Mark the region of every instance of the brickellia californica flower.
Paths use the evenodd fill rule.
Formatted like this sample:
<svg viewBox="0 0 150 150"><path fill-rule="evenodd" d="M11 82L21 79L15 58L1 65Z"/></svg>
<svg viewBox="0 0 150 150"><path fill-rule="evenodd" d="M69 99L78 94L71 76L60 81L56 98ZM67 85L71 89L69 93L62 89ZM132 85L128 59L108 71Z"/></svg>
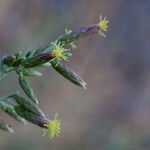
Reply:
<svg viewBox="0 0 150 150"><path fill-rule="evenodd" d="M72 55L71 50L77 48L76 44L79 39L93 34L98 32L101 36L106 37L105 33L107 32L108 28L109 20L105 17L103 18L100 14L100 19L97 24L93 24L74 30L66 30L66 33L57 38L54 42L50 42L46 46L32 50L30 50L25 54L19 52L15 54L3 57L0 61L0 79L1 79L11 72L17 73L18 81L20 86L27 98L25 98L17 92L11 94L0 98L0 109L11 116L16 120L25 124L27 120L28 121L44 129L43 135L48 135L49 139L53 139L54 137L58 137L61 131L61 121L57 117L57 115L55 115L54 119L47 119L46 115L42 111L39 107L39 101L32 87L28 80L28 77L38 77L43 74L33 69L40 67L47 67L52 68L61 75L69 81L75 85L82 87L86 89L87 86L85 81L76 73L70 68L63 64L63 61L68 61ZM14 132L10 125L7 124L0 120L0 129L7 131Z"/></svg>

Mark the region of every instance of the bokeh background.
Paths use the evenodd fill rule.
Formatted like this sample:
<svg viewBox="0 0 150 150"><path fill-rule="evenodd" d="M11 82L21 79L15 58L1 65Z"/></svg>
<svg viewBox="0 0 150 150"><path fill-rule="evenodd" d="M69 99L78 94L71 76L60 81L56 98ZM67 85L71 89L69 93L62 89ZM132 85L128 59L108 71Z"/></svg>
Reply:
<svg viewBox="0 0 150 150"><path fill-rule="evenodd" d="M146 150L150 150L150 20L149 16L150 12L150 1L146 0L0 0L0 57L20 51L26 52L27 50L37 48L45 45L49 42L55 40L59 35L63 34L65 29L74 29L98 22L100 13L110 19L110 26L106 38L102 38L98 34L92 35L79 41L77 49L73 51L73 56L67 64L87 81L88 86L87 90L75 86L55 72L53 69L40 69L44 75L39 78L33 78L30 80L40 100L40 106L49 118L53 118L56 111L62 121L62 132L59 138L51 141L46 137L42 137L42 129L29 123L25 126L15 121L4 113L1 113L1 118L11 124L16 132L12 134L0 131L0 150L69 150ZM4 80L0 81L0 95L5 95L11 92L15 91L19 88L15 74L10 74Z"/></svg>

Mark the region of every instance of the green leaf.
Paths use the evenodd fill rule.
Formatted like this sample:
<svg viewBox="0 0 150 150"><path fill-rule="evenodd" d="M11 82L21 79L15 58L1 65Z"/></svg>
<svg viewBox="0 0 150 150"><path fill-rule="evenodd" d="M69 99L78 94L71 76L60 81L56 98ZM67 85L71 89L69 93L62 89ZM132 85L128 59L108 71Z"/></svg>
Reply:
<svg viewBox="0 0 150 150"><path fill-rule="evenodd" d="M6 124L2 121L0 121L0 129L4 130L5 131L14 132L10 125Z"/></svg>
<svg viewBox="0 0 150 150"><path fill-rule="evenodd" d="M10 104L5 100L6 101L2 100L0 102L0 109L4 111L10 115L12 117L18 121L24 123L25 125L26 122L23 118L18 115L15 110L13 105Z"/></svg>
<svg viewBox="0 0 150 150"><path fill-rule="evenodd" d="M19 73L19 78L18 79L21 87L26 94L31 100L37 104L38 104L38 100L34 92L29 83L22 73Z"/></svg>
<svg viewBox="0 0 150 150"><path fill-rule="evenodd" d="M51 63L49 62L42 64L42 66L47 67L51 67Z"/></svg>
<svg viewBox="0 0 150 150"><path fill-rule="evenodd" d="M4 76L6 72L7 67L4 62L4 59L2 59L0 63L0 78Z"/></svg>
<svg viewBox="0 0 150 150"><path fill-rule="evenodd" d="M61 62L52 61L51 63L54 69L64 77L70 81L74 84L82 87L86 89L86 85L85 81L81 78L74 72L69 68L60 63Z"/></svg>
<svg viewBox="0 0 150 150"><path fill-rule="evenodd" d="M11 67L11 66L14 62L16 58L14 55L8 55L10 56L6 56L3 60L4 64L10 67Z"/></svg>
<svg viewBox="0 0 150 150"><path fill-rule="evenodd" d="M37 55L41 53L45 50L45 47L41 47L33 50L28 51L25 56L26 58L30 58Z"/></svg>
<svg viewBox="0 0 150 150"><path fill-rule="evenodd" d="M32 51L30 50L26 53L25 57L27 58L32 57Z"/></svg>
<svg viewBox="0 0 150 150"><path fill-rule="evenodd" d="M28 69L22 69L22 74L25 76L32 76L30 77L35 76L39 76L43 75L39 72L34 70Z"/></svg>
<svg viewBox="0 0 150 150"><path fill-rule="evenodd" d="M32 55L33 56L35 56L41 53L45 50L45 47L41 47L39 48L35 49L37 50L33 50Z"/></svg>
<svg viewBox="0 0 150 150"><path fill-rule="evenodd" d="M19 58L15 60L11 65L13 67L17 67L21 65L25 58Z"/></svg>
<svg viewBox="0 0 150 150"><path fill-rule="evenodd" d="M20 51L15 54L17 60L18 59L22 57L22 52Z"/></svg>
<svg viewBox="0 0 150 150"><path fill-rule="evenodd" d="M32 112L39 115L45 116L45 114L39 109L37 105L36 106L34 102L33 104L33 102L22 97L18 94L13 94L7 98L13 98L16 102L17 103L23 108Z"/></svg>

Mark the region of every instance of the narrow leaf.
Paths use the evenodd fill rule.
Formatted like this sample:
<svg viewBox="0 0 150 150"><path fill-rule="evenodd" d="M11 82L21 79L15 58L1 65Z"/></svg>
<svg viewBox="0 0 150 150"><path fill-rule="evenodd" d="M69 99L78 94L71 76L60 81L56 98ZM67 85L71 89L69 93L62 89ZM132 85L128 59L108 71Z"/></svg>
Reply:
<svg viewBox="0 0 150 150"><path fill-rule="evenodd" d="M51 63L49 62L42 64L43 67L51 67Z"/></svg>
<svg viewBox="0 0 150 150"><path fill-rule="evenodd" d="M1 100L0 103L0 109L4 111L10 115L12 117L18 121L24 123L25 125L26 122L23 118L18 115L14 109L14 106L6 102Z"/></svg>
<svg viewBox="0 0 150 150"><path fill-rule="evenodd" d="M15 60L11 65L12 67L16 67L20 66L25 59L25 57L22 57L22 52L19 52L15 54Z"/></svg>
<svg viewBox="0 0 150 150"><path fill-rule="evenodd" d="M40 47L42 48L39 48L35 50L33 50L32 55L33 56L35 56L41 53L45 50L45 47Z"/></svg>
<svg viewBox="0 0 150 150"><path fill-rule="evenodd" d="M35 76L39 76L43 75L39 72L34 70L26 69L22 69L22 74L25 76L32 76L30 77Z"/></svg>
<svg viewBox="0 0 150 150"><path fill-rule="evenodd" d="M0 63L0 78L4 76L6 72L7 67L4 62L4 59L2 59Z"/></svg>
<svg viewBox="0 0 150 150"><path fill-rule="evenodd" d="M2 121L0 121L0 129L4 130L5 131L14 132L10 125L7 124Z"/></svg>
<svg viewBox="0 0 150 150"><path fill-rule="evenodd" d="M26 94L31 100L37 104L38 104L38 100L34 92L29 83L26 79L22 73L19 74L19 80L18 78L21 87Z"/></svg>
<svg viewBox="0 0 150 150"><path fill-rule="evenodd" d="M11 67L11 66L14 62L16 58L14 55L10 55L6 56L3 60L4 64L10 67Z"/></svg>
<svg viewBox="0 0 150 150"><path fill-rule="evenodd" d="M36 106L34 102L33 104L33 102L22 97L18 94L13 94L15 95L11 95L11 96L7 98L13 98L16 102L17 103L23 108L32 112L39 115L45 116L43 112L39 109L37 105Z"/></svg>

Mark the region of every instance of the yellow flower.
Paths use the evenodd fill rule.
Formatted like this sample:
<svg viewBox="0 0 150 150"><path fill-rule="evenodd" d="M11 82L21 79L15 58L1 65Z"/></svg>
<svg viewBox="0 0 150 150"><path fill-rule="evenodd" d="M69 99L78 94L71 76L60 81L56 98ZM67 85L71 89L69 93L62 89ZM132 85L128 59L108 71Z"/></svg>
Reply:
<svg viewBox="0 0 150 150"><path fill-rule="evenodd" d="M52 53L52 55L53 57L58 59L59 60L63 60L68 61L69 55L67 55L67 51L69 51L69 49L65 49L63 46L65 45L62 45L56 41L57 42L52 43L54 47L54 48L51 53Z"/></svg>
<svg viewBox="0 0 150 150"><path fill-rule="evenodd" d="M57 120L57 115L56 113L54 120L49 120L47 124L45 124L46 129L44 129L43 137L44 136L47 134L50 140L56 136L57 138L59 135L61 130L60 126L61 122L58 118Z"/></svg>
<svg viewBox="0 0 150 150"><path fill-rule="evenodd" d="M102 20L102 15L100 15L100 20L98 24L99 29L99 33L100 35L105 37L104 31L105 32L106 32L108 28L109 19L108 21L106 17L105 16Z"/></svg>

